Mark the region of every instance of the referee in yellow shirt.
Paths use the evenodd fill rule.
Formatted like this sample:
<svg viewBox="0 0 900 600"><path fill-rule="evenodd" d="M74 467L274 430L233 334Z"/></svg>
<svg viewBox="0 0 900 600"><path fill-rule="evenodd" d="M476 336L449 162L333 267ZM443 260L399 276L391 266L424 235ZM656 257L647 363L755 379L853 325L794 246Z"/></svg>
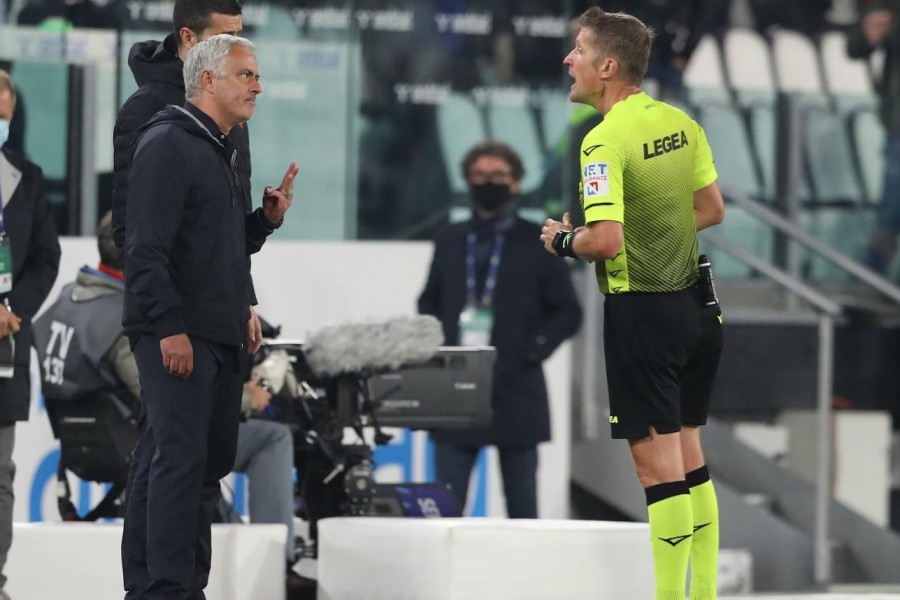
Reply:
<svg viewBox="0 0 900 600"><path fill-rule="evenodd" d="M595 262L598 283L606 298L604 306L605 342L612 437L627 439L647 500L656 578L656 600L684 600L688 561L692 566L690 600L715 600L719 528L717 502L701 446L699 428L706 423L710 397L722 347L721 314L714 294L707 294L698 264L697 231L722 222L724 209L711 152L702 128L682 111L653 99L639 88L646 70L653 34L641 21L625 13L608 13L595 6L582 14L575 46L564 61L575 81L568 94L571 101L593 106L605 119L585 136L581 149L581 199L586 226L573 229L567 212L562 222L547 220L540 238L549 253Z"/></svg>

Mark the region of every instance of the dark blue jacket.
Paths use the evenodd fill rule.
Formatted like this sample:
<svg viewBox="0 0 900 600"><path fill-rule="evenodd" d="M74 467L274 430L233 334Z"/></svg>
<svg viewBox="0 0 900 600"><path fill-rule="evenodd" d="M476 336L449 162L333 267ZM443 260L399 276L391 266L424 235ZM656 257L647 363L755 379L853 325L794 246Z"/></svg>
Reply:
<svg viewBox="0 0 900 600"><path fill-rule="evenodd" d="M503 447L530 446L550 439L550 420L547 391L541 364L563 341L575 333L581 321L581 309L576 297L565 261L546 252L540 242L540 226L512 216L505 228L504 241L493 302L495 309L491 343L497 348L492 394L493 422L489 431L450 431L434 432L434 437L456 443L477 445L494 444ZM467 234L476 227L483 228L486 223L477 219L449 226L435 241L433 260L425 287L418 301L419 313L432 315L440 319L447 345L457 345L459 340L459 317L466 304L466 260ZM477 289L482 291L485 274L480 272Z"/></svg>
<svg viewBox="0 0 900 600"><path fill-rule="evenodd" d="M6 148L1 153L12 167L22 175L14 191L7 189L4 194L13 193L4 210L4 225L10 239L13 268L13 287L8 298L14 313L22 319L20 330L15 336L14 376L10 379L0 378L0 424L28 420L30 401L30 351L32 343L32 320L49 293L56 278L61 254L56 230L44 189L44 179L40 167Z"/></svg>
<svg viewBox="0 0 900 600"><path fill-rule="evenodd" d="M125 335L151 334L159 338L182 333L208 341L235 346L243 344L248 313L245 229L257 218L255 214L246 215L235 168L236 151L227 138L219 140L198 120L181 108L170 106L156 115L148 124L135 146L129 174L125 248L126 289L123 322Z"/></svg>
<svg viewBox="0 0 900 600"><path fill-rule="evenodd" d="M164 41L145 41L134 44L129 54L128 63L139 87L125 102L118 113L114 130L114 173L113 180L112 219L114 240L117 247L124 248L127 207L128 180L131 156L135 143L144 127L155 114L169 105L181 106L185 101L185 91L183 75L183 63L177 54L177 39L174 33L166 37ZM229 134L230 141L238 151L237 170L241 183L246 212L253 211L250 189L251 170L249 136L247 125L232 128ZM253 254L259 250L272 229L263 223L261 209L257 209L258 228L247 238L247 255ZM251 279L248 290L249 300L254 306L257 302ZM251 260L247 257L247 269Z"/></svg>

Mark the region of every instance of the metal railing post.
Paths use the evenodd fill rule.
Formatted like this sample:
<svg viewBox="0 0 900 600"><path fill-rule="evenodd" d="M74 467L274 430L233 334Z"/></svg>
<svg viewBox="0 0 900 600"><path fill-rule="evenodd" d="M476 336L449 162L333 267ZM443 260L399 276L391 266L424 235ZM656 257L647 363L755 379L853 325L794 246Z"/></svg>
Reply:
<svg viewBox="0 0 900 600"><path fill-rule="evenodd" d="M818 337L819 341L818 358L817 407L817 442L816 446L817 466L815 477L816 490L814 536L814 577L817 584L824 586L831 582L832 567L829 534L829 524L831 492L832 456L832 404L834 341L834 321L831 315L823 313L819 318Z"/></svg>
<svg viewBox="0 0 900 600"><path fill-rule="evenodd" d="M603 360L599 349L603 347L599 334L599 326L602 315L603 303L594 272L593 265L585 265L583 294L584 302L584 318L582 327L584 332L584 350L582 354L582 366L581 413L582 419L580 430L584 439L596 439L600 433L600 423L601 413L599 404L600 392L598 385L598 373Z"/></svg>

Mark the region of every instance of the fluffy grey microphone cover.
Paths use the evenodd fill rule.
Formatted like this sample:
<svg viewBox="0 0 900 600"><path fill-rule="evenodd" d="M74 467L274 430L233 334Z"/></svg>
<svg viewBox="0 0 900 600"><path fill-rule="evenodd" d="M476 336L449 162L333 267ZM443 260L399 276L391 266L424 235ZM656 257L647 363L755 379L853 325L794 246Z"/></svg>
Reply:
<svg viewBox="0 0 900 600"><path fill-rule="evenodd" d="M440 322L432 316L419 315L417 316L396 318L379 322L354 323L325 327L310 333L304 343L304 355L309 365L316 374L322 376L337 375L345 373L369 373L391 371L401 367L421 363L433 357L444 340Z"/></svg>

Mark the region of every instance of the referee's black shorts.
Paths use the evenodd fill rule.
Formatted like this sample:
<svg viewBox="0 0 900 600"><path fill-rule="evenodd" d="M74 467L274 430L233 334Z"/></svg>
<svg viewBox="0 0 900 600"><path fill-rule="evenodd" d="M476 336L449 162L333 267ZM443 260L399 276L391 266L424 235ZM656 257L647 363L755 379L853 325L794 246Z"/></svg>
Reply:
<svg viewBox="0 0 900 600"><path fill-rule="evenodd" d="M658 293L630 293L606 296L604 307L604 341L610 404L610 424L613 438L640 439L648 436L650 426L661 434L679 432L682 425L697 426L706 424L713 384L719 362L723 340L719 305L704 307L701 303L698 287L694 285L678 292Z"/></svg>

